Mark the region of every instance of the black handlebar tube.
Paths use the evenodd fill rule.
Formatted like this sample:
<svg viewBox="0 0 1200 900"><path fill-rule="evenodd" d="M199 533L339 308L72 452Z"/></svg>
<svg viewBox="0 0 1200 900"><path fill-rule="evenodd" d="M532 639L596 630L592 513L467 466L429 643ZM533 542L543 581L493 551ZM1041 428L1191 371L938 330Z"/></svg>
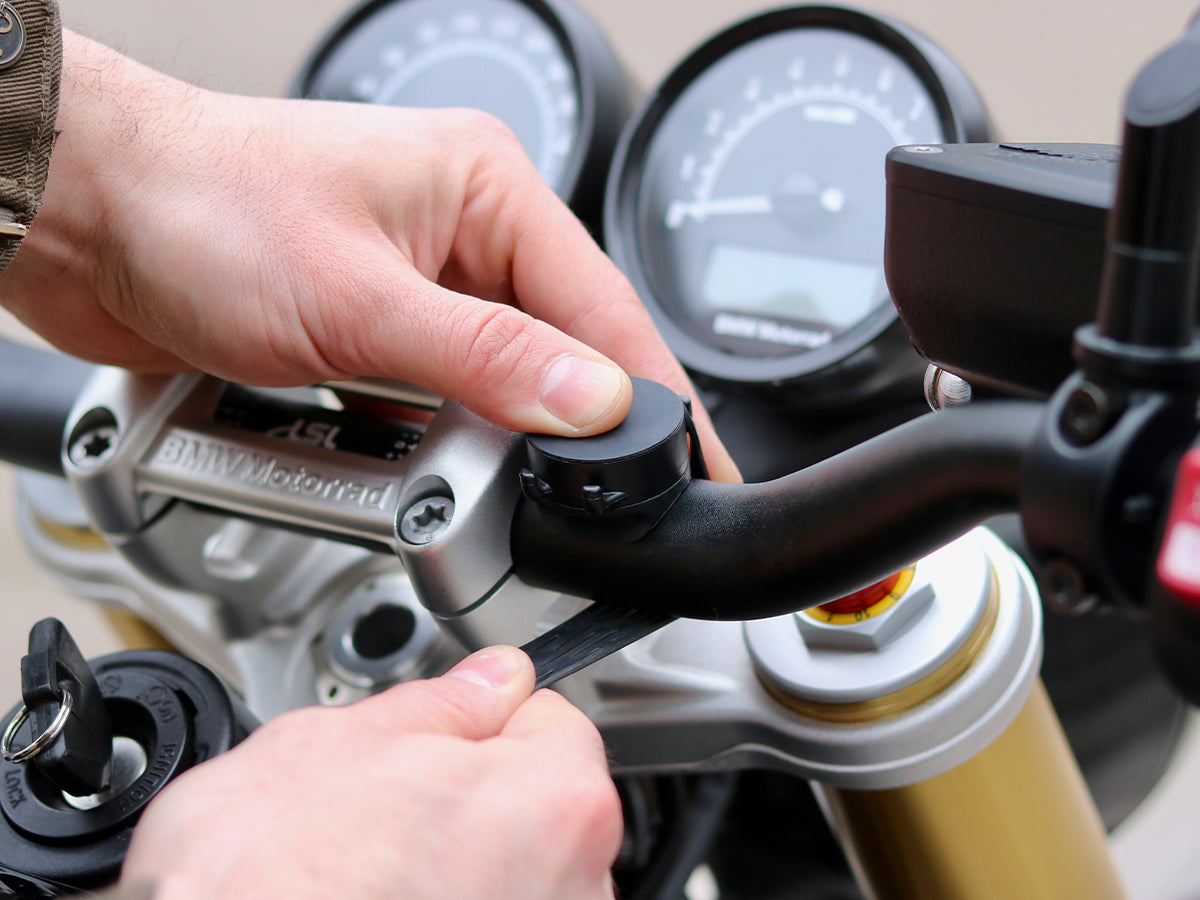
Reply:
<svg viewBox="0 0 1200 900"><path fill-rule="evenodd" d="M0 338L0 441L0 461L62 477L61 448L66 421L76 399L96 367L71 357Z"/></svg>
<svg viewBox="0 0 1200 900"><path fill-rule="evenodd" d="M887 577L990 517L1016 509L1024 459L1045 408L1033 401L1002 401L940 412L922 417L812 467L765 484L741 485L695 480L653 530L639 540L624 540L601 522L566 517L524 500L516 512L511 544L515 571L528 584L690 618L732 620L777 616L828 601Z"/></svg>

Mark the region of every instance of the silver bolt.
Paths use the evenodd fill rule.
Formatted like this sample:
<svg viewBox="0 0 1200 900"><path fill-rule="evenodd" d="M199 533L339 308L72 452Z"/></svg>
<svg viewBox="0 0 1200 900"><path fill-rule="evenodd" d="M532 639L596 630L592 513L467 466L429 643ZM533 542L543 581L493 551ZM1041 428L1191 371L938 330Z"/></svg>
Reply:
<svg viewBox="0 0 1200 900"><path fill-rule="evenodd" d="M931 409L936 411L950 407L960 406L970 402L972 398L972 387L967 381L934 365L930 365L926 371L924 381L925 398Z"/></svg>
<svg viewBox="0 0 1200 900"><path fill-rule="evenodd" d="M941 153L944 151L941 147L929 145L916 145L903 148L906 152L931 154L936 153Z"/></svg>
<svg viewBox="0 0 1200 900"><path fill-rule="evenodd" d="M1059 558L1050 560L1042 566L1037 576L1039 588L1046 605L1057 613L1070 616L1082 615L1092 611L1100 604L1097 596L1087 591L1085 576L1078 566L1066 559Z"/></svg>
<svg viewBox="0 0 1200 900"><path fill-rule="evenodd" d="M444 496L434 496L417 501L405 511L400 520L400 536L408 543L418 545L429 544L439 537L452 521L454 510L454 501Z"/></svg>
<svg viewBox="0 0 1200 900"><path fill-rule="evenodd" d="M106 461L115 452L118 436L116 428L109 426L101 426L82 433L70 446L68 455L72 463L80 468L94 468Z"/></svg>
<svg viewBox="0 0 1200 900"><path fill-rule="evenodd" d="M889 608L851 624L829 624L807 611L794 614L796 624L806 645L811 649L859 651L878 651L905 633L911 623L930 611L936 598L934 588L928 582L909 586Z"/></svg>

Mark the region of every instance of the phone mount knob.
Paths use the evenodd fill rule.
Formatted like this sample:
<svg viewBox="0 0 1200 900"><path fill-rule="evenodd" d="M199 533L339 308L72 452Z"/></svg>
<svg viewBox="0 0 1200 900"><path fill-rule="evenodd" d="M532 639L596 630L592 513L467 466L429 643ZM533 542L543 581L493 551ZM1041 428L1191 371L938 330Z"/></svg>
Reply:
<svg viewBox="0 0 1200 900"><path fill-rule="evenodd" d="M690 483L692 472L688 437L692 427L688 401L661 384L633 377L633 402L624 421L607 433L588 437L570 438L536 434L525 435L528 466L519 473L524 497L548 510L599 519L640 515L656 518L669 507Z"/></svg>

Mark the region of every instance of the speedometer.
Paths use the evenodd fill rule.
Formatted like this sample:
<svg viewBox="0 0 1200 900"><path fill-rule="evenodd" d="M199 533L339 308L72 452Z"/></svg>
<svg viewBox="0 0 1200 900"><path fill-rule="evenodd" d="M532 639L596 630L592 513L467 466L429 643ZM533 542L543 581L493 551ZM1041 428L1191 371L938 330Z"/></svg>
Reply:
<svg viewBox="0 0 1200 900"><path fill-rule="evenodd" d="M657 89L624 134L610 179L605 222L608 250L634 282L678 356L695 373L720 382L787 384L815 399L840 402L847 387L873 389L887 379L885 369L917 366L889 299L883 273L884 159L892 146L984 139L988 129L982 103L959 69L929 42L902 26L850 9L824 5L779 9L739 23L708 41L678 66Z"/></svg>
<svg viewBox="0 0 1200 900"><path fill-rule="evenodd" d="M604 176L621 127L630 109L628 81L601 32L582 12L562 0L370 0L350 13L326 38L303 69L294 93L309 98L428 108L465 107L490 112L510 127L534 162L544 180L586 220L598 219Z"/></svg>

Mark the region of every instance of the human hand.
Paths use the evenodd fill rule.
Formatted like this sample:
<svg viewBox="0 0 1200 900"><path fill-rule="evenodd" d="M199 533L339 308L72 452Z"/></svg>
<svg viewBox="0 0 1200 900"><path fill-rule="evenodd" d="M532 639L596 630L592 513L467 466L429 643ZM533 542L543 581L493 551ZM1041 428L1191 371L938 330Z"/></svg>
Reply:
<svg viewBox="0 0 1200 900"><path fill-rule="evenodd" d="M603 432L622 420L632 396L626 370L691 394L691 387L631 287L542 180L513 135L486 114L238 97L193 89L68 32L56 147L41 213L0 285L0 300L27 324L61 348L83 358L152 372L197 368L234 381L262 385L296 385L370 375L409 381L439 393L512 430L578 435ZM713 478L737 479L736 470L697 403L697 419Z"/></svg>
<svg viewBox="0 0 1200 900"><path fill-rule="evenodd" d="M609 871L621 843L622 815L599 736L585 716L557 694L544 690L530 696L535 675L527 656L508 646L476 652L441 678L405 683L346 708L306 708L272 719L235 749L182 775L151 803L138 826L122 874L122 883L154 882L156 900L263 898L402 898L406 900L598 900L614 896Z"/></svg>

